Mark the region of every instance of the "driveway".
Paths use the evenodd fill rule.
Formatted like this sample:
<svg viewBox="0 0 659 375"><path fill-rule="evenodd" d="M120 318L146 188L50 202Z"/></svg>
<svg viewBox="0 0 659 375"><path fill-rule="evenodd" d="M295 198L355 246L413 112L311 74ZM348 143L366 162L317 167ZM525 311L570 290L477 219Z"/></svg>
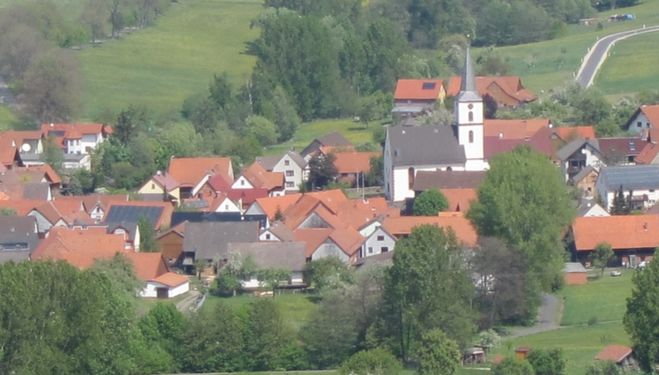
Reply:
<svg viewBox="0 0 659 375"><path fill-rule="evenodd" d="M599 69L606 59L608 55L609 50L619 41L633 36L640 35L651 32L659 31L659 25L611 34L597 40L589 50L584 58L581 66L574 80L581 86L585 88L591 86Z"/></svg>
<svg viewBox="0 0 659 375"><path fill-rule="evenodd" d="M563 305L561 297L549 294L544 294L542 297L542 303L538 311L538 316L536 322L533 326L516 328L514 329L509 337L517 337L526 336L538 333L554 330L560 328L560 322Z"/></svg>

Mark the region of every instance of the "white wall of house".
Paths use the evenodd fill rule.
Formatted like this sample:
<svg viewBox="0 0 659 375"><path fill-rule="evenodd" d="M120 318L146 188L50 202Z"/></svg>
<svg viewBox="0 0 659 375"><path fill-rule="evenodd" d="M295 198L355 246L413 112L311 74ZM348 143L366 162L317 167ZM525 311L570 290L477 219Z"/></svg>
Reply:
<svg viewBox="0 0 659 375"><path fill-rule="evenodd" d="M645 208L649 208L659 202L659 186L655 189L633 190L632 193L633 196L640 196L647 195L648 199L644 204ZM596 187L605 209L609 210L613 206L613 202L616 195L618 193L617 190L609 191L602 191L600 187ZM624 191L625 198L627 197L630 191Z"/></svg>
<svg viewBox="0 0 659 375"><path fill-rule="evenodd" d="M380 221L376 220L374 220L365 226L360 229L359 228L359 232L363 237L367 237L371 235L376 229L382 225Z"/></svg>
<svg viewBox="0 0 659 375"><path fill-rule="evenodd" d="M227 213L241 213L241 209L240 208L237 204L227 197L222 202L217 208L214 212Z"/></svg>
<svg viewBox="0 0 659 375"><path fill-rule="evenodd" d="M248 179L241 175L238 179L237 178L231 186L232 189L253 189L254 187L249 181Z"/></svg>
<svg viewBox="0 0 659 375"><path fill-rule="evenodd" d="M379 254L386 252L393 251L395 246L396 240L380 227L378 227L366 240L362 249L362 253L361 255L363 258Z"/></svg>
<svg viewBox="0 0 659 375"><path fill-rule="evenodd" d="M311 259L314 260L322 259L323 258L333 256L337 257L346 263L349 263L350 259L339 247L335 242L330 239L328 239L318 247L312 254Z"/></svg>
<svg viewBox="0 0 659 375"><path fill-rule="evenodd" d="M392 196L389 198L393 201L402 201L408 198L414 198L414 192L409 185L409 168L413 167L415 175L420 171L429 171L446 170L450 167L453 171L465 171L465 165L419 165L421 166L399 166L393 169L391 186L393 187Z"/></svg>
<svg viewBox="0 0 659 375"><path fill-rule="evenodd" d="M268 230L264 230L259 236L259 240L262 241L270 241L281 242L281 239L274 234L270 231Z"/></svg>
<svg viewBox="0 0 659 375"><path fill-rule="evenodd" d="M26 215L29 216L35 217L38 231L40 233L45 233L49 231L53 225L53 224L48 221L42 214L35 210L32 210Z"/></svg>
<svg viewBox="0 0 659 375"><path fill-rule="evenodd" d="M598 204L593 204L590 208L583 216L586 217L597 217L610 216L609 212L604 209L603 207Z"/></svg>
<svg viewBox="0 0 659 375"><path fill-rule="evenodd" d="M272 170L272 172L280 172L284 173L284 191L287 192L299 191L299 185L308 179L308 172L297 164L287 152L275 165Z"/></svg>
<svg viewBox="0 0 659 375"><path fill-rule="evenodd" d="M189 282L185 282L178 286L174 287L170 287L166 285L153 281L148 281L143 289L139 293L141 297L152 298L157 297L157 288L164 288L168 289L168 298L172 298L185 293L189 291Z"/></svg>
<svg viewBox="0 0 659 375"><path fill-rule="evenodd" d="M644 130L651 128L651 124L649 120L643 112L639 111L637 115L631 119L630 124L628 131L632 133L640 133Z"/></svg>
<svg viewBox="0 0 659 375"><path fill-rule="evenodd" d="M266 286L264 282L258 280L257 275L251 275L247 278L240 280L242 290L243 289L253 289L262 288ZM281 283L280 285L302 285L304 282L303 271L292 271L289 276L289 280Z"/></svg>

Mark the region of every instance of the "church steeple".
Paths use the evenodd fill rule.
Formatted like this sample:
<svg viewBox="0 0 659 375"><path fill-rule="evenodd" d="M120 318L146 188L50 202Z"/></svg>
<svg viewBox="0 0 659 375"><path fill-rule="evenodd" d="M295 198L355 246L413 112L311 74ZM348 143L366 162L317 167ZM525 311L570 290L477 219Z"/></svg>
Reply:
<svg viewBox="0 0 659 375"><path fill-rule="evenodd" d="M464 147L466 160L465 170L483 170L487 168L487 164L484 159L483 101L477 90L476 83L470 50L468 47L465 54L465 62L464 69L462 73L460 92L454 105L458 137L458 143Z"/></svg>
<svg viewBox="0 0 659 375"><path fill-rule="evenodd" d="M470 52L470 47L467 47L465 55L465 64L463 72L461 79L461 84L459 98L457 98L461 101L473 101L482 100L476 89L474 70Z"/></svg>

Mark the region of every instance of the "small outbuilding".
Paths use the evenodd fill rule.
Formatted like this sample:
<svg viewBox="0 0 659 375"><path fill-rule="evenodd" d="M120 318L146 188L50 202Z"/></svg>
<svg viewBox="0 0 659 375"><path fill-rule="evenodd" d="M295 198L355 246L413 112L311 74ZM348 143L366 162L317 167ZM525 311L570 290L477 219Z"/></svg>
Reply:
<svg viewBox="0 0 659 375"><path fill-rule="evenodd" d="M624 345L614 344L613 345L609 345L602 349L595 357L596 360L614 362L619 366L628 369L633 370L638 369L638 365L633 357L633 350L629 347Z"/></svg>
<svg viewBox="0 0 659 375"><path fill-rule="evenodd" d="M587 283L587 271L581 263L577 262L569 262L565 263L564 272L564 280L566 285L583 285Z"/></svg>

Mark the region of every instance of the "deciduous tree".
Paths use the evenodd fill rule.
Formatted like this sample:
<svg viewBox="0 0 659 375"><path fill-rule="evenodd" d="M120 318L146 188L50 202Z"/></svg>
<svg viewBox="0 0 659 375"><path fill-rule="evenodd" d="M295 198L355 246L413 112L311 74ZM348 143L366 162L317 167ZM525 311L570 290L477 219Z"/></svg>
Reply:
<svg viewBox="0 0 659 375"><path fill-rule="evenodd" d="M609 261L613 258L614 254L613 250L610 244L606 243L599 243L596 247L594 251L591 255L591 261L594 268L600 269L600 277L603 275L604 271Z"/></svg>
<svg viewBox="0 0 659 375"><path fill-rule="evenodd" d="M397 375L401 373L402 367L397 358L389 352L382 348L370 349L372 350L361 351L356 353L343 363L339 370L340 375Z"/></svg>
<svg viewBox="0 0 659 375"><path fill-rule="evenodd" d="M461 357L459 348L456 342L448 338L445 333L438 329L434 329L424 333L421 338L420 344L415 354L417 360L419 364L419 375L453 375L460 365Z"/></svg>
<svg viewBox="0 0 659 375"><path fill-rule="evenodd" d="M439 212L444 211L448 208L448 201L442 192L436 189L430 189L421 193L414 201L413 211L415 216L436 216Z"/></svg>

